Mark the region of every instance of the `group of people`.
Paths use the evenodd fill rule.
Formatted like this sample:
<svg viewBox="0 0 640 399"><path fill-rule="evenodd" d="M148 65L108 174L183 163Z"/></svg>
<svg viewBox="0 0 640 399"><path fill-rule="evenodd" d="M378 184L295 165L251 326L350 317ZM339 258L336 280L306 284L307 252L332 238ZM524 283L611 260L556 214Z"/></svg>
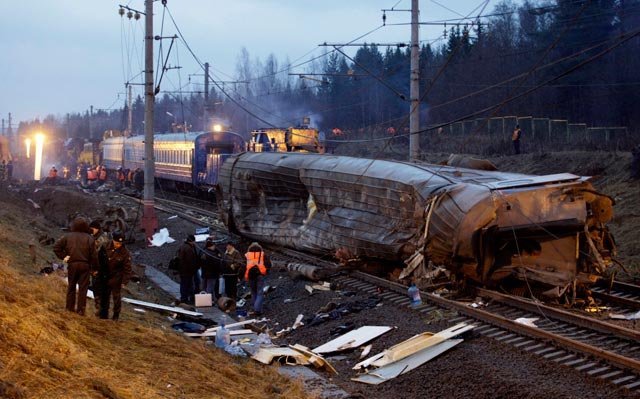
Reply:
<svg viewBox="0 0 640 399"><path fill-rule="evenodd" d="M0 181L10 181L12 180L13 170L13 164L12 160L5 161L4 159L3 159L0 164Z"/></svg>
<svg viewBox="0 0 640 399"><path fill-rule="evenodd" d="M113 299L113 307L112 320L118 320L121 312L121 290L130 280L132 273L130 253L124 245L124 234L118 230L111 233L111 238L102 228L98 221L94 221L89 224L84 218L78 217L73 220L70 227L70 231L55 242L53 249L56 256L60 259L67 260L68 284L66 299L66 309L81 315L85 315L87 293L90 283L93 289L96 315L103 319L108 319L110 303Z"/></svg>
<svg viewBox="0 0 640 399"><path fill-rule="evenodd" d="M185 241L178 250L181 302L193 303L196 292L204 291L211 294L214 300L222 296L237 301L238 297L237 287L240 279L247 282L251 291L251 305L253 313L257 315L262 314L264 298L264 279L271 265L270 260L261 246L255 242L250 245L244 256L229 242L222 244L225 248L220 248L214 237L208 237L203 248L196 246L194 235L188 235Z"/></svg>

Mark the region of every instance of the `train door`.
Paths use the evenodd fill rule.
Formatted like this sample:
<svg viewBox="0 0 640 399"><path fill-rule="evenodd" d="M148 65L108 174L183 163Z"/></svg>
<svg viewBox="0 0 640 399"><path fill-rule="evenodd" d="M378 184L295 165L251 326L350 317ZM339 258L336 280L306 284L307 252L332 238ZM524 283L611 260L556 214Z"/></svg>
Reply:
<svg viewBox="0 0 640 399"><path fill-rule="evenodd" d="M218 174L223 162L229 155L233 153L233 146L228 146L226 147L209 147L207 152L206 165L206 184L211 185L217 184L218 180Z"/></svg>

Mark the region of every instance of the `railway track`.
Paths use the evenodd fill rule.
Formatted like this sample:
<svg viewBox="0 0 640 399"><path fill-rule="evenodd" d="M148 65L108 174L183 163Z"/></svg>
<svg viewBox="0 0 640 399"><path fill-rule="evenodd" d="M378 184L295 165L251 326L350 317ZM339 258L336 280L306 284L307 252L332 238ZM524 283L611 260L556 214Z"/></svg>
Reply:
<svg viewBox="0 0 640 399"><path fill-rule="evenodd" d="M553 362L566 366L573 367L591 377L598 378L628 389L640 392L640 334L639 332L553 308L526 300L489 291L482 290L481 295L489 299L489 305L482 308L472 308L469 304L451 300L429 293L421 293L424 303L414 310L425 314L441 308L455 310L459 316L448 321L455 323L464 321L479 324L474 331L480 334L531 353ZM406 286L360 272L354 272L347 276L337 277L335 281L350 288L378 294L380 287L388 290L380 296L386 300L401 306L409 306L410 302L406 294ZM537 318L535 327L516 322L517 318Z"/></svg>
<svg viewBox="0 0 640 399"><path fill-rule="evenodd" d="M620 308L613 310L617 312L625 312L629 310L640 311L640 286L622 282L614 281L610 287L598 286L592 288L592 295L603 302L613 304Z"/></svg>

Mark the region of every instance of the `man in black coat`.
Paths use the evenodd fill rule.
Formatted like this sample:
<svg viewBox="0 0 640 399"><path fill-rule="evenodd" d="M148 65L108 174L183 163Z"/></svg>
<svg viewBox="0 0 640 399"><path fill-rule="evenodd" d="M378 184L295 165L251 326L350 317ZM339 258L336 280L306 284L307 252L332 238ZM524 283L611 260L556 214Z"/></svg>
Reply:
<svg viewBox="0 0 640 399"><path fill-rule="evenodd" d="M131 258L129 251L124 247L124 234L120 231L114 231L112 235L112 239L105 248L107 257L107 266L106 285L103 290L101 295L100 318L104 319L108 319L110 300L112 296L114 304L112 320L118 320L121 309L121 301L122 297L121 290L129 281L132 275Z"/></svg>
<svg viewBox="0 0 640 399"><path fill-rule="evenodd" d="M195 292L194 278L199 266L199 261L195 244L195 238L191 233L178 250L180 283L180 301L184 303L193 303Z"/></svg>
<svg viewBox="0 0 640 399"><path fill-rule="evenodd" d="M202 266L202 278L205 292L212 294L212 298L215 299L219 294L218 289L219 285L218 280L220 276L221 262L222 255L216 246L213 238L207 238L204 249L202 249L200 258Z"/></svg>

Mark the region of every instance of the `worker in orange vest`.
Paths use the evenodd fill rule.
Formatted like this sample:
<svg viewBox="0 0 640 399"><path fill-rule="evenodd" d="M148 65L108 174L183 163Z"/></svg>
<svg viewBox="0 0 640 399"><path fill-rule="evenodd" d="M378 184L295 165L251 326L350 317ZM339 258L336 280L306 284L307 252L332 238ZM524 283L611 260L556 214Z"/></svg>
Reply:
<svg viewBox="0 0 640 399"><path fill-rule="evenodd" d="M245 257L248 260L244 277L247 282L248 280L251 291L251 297L253 313L258 316L262 314L262 309L264 298L264 279L271 265L271 261L262 248L257 242L253 242L249 247Z"/></svg>

